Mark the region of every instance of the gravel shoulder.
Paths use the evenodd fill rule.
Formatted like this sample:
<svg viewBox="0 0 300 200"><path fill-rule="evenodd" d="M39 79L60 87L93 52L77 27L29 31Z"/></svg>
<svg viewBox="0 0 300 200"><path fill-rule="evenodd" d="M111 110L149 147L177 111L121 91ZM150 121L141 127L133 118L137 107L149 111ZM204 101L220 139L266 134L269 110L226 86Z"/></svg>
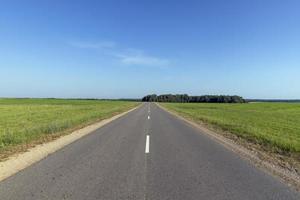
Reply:
<svg viewBox="0 0 300 200"><path fill-rule="evenodd" d="M240 138L233 134L229 132L225 132L221 130L216 128L215 126L211 126L200 121L196 121L189 117L180 115L180 114L174 111L167 109L158 103L157 104L159 107L172 114L200 130L204 133L224 146L240 155L244 159L248 160L254 165L267 173L272 175L279 179L282 182L299 192L300 190L300 170L299 168L300 164L297 159L292 157L278 154L270 152L266 150L260 145L249 142L244 139Z"/></svg>
<svg viewBox="0 0 300 200"><path fill-rule="evenodd" d="M33 164L39 161L60 149L69 144L89 134L103 126L113 121L114 120L119 118L136 109L141 106L136 107L128 111L118 114L112 117L90 125L80 129L76 130L69 134L64 136L59 137L59 138L52 141L48 141L45 143L39 144L28 149L26 152L16 153L10 156L0 163L0 181L1 181L28 167Z"/></svg>

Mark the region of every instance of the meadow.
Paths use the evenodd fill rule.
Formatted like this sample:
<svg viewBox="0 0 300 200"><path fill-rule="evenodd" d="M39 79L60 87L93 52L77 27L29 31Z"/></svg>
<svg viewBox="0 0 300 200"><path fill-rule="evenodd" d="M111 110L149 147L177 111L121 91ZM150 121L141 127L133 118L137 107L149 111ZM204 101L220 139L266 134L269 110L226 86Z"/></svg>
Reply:
<svg viewBox="0 0 300 200"><path fill-rule="evenodd" d="M161 103L161 105L170 110L175 112L184 117L209 125L213 128L217 128L223 131L229 132L242 138L260 145L269 150L284 153L296 153L298 156L300 152L300 103L257 103L235 104L195 103Z"/></svg>
<svg viewBox="0 0 300 200"><path fill-rule="evenodd" d="M63 134L67 134L73 130L104 119L128 110L138 105L138 102L120 101L88 100L75 100L53 99L0 99L0 154L5 152L15 146L29 145L38 141L38 142L50 140Z"/></svg>

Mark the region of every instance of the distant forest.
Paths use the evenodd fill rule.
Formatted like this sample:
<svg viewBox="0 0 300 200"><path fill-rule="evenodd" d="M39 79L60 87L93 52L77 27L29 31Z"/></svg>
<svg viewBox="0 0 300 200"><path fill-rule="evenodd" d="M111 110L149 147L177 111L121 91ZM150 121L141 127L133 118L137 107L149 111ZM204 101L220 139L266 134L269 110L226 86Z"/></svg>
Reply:
<svg viewBox="0 0 300 200"><path fill-rule="evenodd" d="M242 97L234 95L235 96L223 95L212 95L194 96L190 96L186 94L175 94L177 95L168 94L160 95L152 94L146 96L142 98L142 101L147 102L170 102L189 103L246 103L246 102Z"/></svg>

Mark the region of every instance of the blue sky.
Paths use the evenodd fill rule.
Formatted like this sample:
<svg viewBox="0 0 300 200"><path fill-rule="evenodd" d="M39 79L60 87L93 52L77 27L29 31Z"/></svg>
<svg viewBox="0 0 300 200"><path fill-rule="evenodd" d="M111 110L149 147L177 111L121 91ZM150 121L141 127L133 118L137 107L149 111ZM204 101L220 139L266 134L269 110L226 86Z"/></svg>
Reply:
<svg viewBox="0 0 300 200"><path fill-rule="evenodd" d="M152 93L187 93L191 95L214 94L236 94L248 98L300 98L300 0L209 0L205 1L147 0L126 1L102 0L97 1L77 0L67 1L59 0L27 1L3 0L0 7L0 97L7 97L111 98L129 97L133 98Z"/></svg>

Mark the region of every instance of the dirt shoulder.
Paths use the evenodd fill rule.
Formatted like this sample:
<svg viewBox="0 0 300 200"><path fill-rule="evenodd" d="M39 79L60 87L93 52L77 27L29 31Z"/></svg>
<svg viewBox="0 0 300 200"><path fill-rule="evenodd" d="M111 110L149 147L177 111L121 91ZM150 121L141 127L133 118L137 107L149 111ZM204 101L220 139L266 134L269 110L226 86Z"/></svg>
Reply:
<svg viewBox="0 0 300 200"><path fill-rule="evenodd" d="M213 139L220 143L227 148L237 153L244 159L248 160L253 164L267 173L273 175L281 181L300 192L300 165L299 158L296 157L300 155L288 155L272 152L262 146L258 144L252 143L229 132L222 131L215 126L198 121L186 116L181 115L174 111L169 110L157 103L156 105L180 119L190 124Z"/></svg>
<svg viewBox="0 0 300 200"><path fill-rule="evenodd" d="M26 146L19 147L19 152L15 149L9 153L13 154L4 158L6 159L0 162L0 181L1 181L35 163L67 145L91 133L97 129L130 112L138 108L141 104L140 105L123 113L117 114L110 118L102 120L101 121L82 128L76 130L67 135L61 136L62 137L57 136L52 138L47 139L43 141L37 141L41 143L39 144L35 143L29 144ZM52 139L52 141L48 140ZM25 152L23 151L28 150Z"/></svg>

